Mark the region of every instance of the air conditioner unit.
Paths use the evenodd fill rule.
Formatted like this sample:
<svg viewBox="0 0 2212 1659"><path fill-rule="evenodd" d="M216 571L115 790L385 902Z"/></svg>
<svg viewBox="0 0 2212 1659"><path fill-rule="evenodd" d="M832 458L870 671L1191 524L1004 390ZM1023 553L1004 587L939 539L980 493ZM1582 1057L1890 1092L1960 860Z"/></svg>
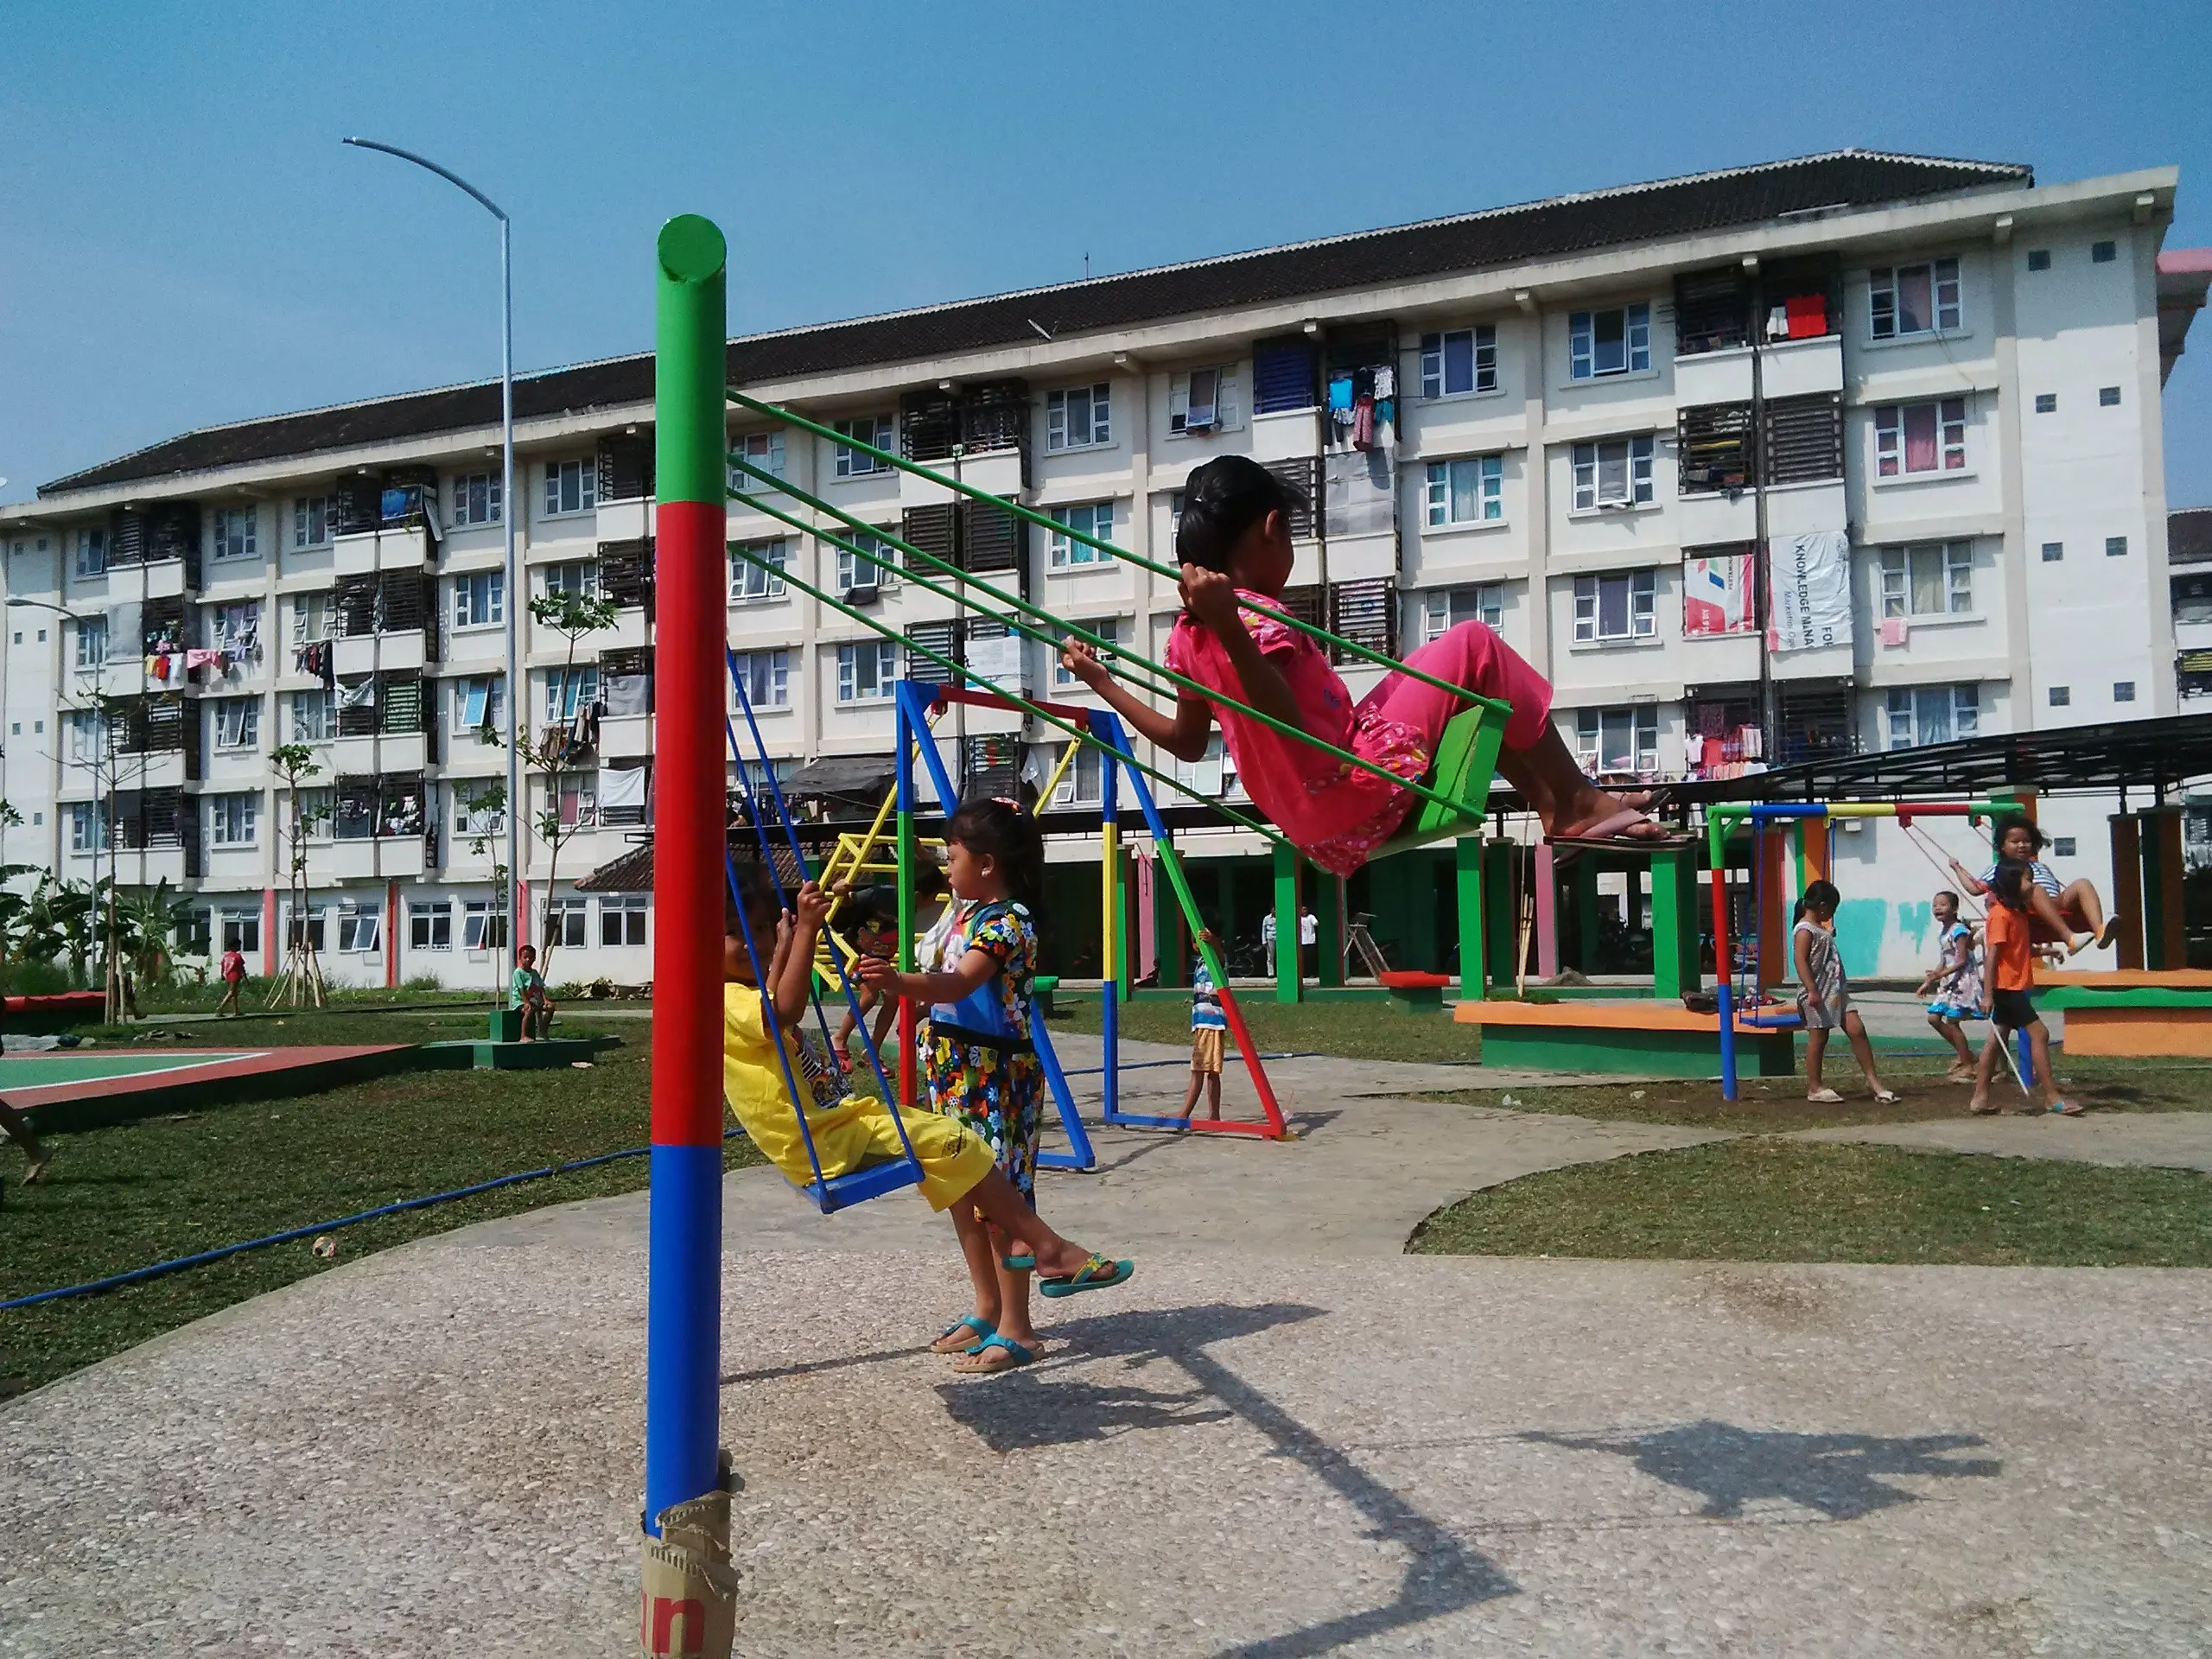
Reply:
<svg viewBox="0 0 2212 1659"><path fill-rule="evenodd" d="M864 605L874 602L880 597L880 583L855 583L846 589L842 596L849 604Z"/></svg>

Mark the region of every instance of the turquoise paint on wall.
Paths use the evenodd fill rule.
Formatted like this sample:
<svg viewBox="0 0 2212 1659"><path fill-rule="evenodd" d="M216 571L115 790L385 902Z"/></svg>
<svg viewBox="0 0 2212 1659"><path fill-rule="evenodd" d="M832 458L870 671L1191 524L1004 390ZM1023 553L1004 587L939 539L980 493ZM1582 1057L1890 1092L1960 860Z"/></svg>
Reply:
<svg viewBox="0 0 2212 1659"><path fill-rule="evenodd" d="M1888 904L1881 899L1847 899L1839 906L1834 918L1834 935L1847 976L1871 977L1878 970L1880 946L1887 921Z"/></svg>
<svg viewBox="0 0 2212 1659"><path fill-rule="evenodd" d="M1927 950L1926 937L1933 924L1932 903L1929 902L1899 904L1897 919L1899 935L1912 939L1916 952Z"/></svg>

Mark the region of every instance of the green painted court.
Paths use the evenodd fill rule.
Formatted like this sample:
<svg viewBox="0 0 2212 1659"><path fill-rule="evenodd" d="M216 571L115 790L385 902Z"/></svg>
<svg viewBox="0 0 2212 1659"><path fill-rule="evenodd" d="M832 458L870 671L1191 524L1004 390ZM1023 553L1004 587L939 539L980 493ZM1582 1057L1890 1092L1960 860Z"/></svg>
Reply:
<svg viewBox="0 0 2212 1659"><path fill-rule="evenodd" d="M259 1058L266 1051L175 1051L162 1052L80 1050L11 1056L0 1060L0 1096L16 1090L41 1089L65 1084L90 1083Z"/></svg>

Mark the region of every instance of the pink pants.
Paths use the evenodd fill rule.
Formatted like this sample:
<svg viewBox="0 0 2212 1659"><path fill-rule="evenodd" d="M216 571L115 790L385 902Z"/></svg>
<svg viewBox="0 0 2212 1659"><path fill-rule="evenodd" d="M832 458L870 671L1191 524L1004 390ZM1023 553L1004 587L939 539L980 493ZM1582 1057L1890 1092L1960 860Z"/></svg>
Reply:
<svg viewBox="0 0 2212 1659"><path fill-rule="evenodd" d="M1471 622L1452 626L1437 639L1408 654L1405 663L1427 675L1513 706L1504 730L1505 747L1527 750L1541 738L1552 708L1553 689L1544 677L1484 623ZM1469 706L1448 693L1406 675L1392 673L1361 702L1357 715L1401 724L1422 734L1432 754L1448 720Z"/></svg>

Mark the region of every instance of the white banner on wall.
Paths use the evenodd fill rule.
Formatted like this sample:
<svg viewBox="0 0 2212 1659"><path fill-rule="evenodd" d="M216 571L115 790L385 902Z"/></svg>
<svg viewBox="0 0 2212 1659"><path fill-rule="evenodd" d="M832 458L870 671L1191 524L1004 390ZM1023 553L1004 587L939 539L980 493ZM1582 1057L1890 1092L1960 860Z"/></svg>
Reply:
<svg viewBox="0 0 2212 1659"><path fill-rule="evenodd" d="M1847 531L1826 530L1777 538L1769 542L1770 648L1777 652L1811 650L1853 643Z"/></svg>

